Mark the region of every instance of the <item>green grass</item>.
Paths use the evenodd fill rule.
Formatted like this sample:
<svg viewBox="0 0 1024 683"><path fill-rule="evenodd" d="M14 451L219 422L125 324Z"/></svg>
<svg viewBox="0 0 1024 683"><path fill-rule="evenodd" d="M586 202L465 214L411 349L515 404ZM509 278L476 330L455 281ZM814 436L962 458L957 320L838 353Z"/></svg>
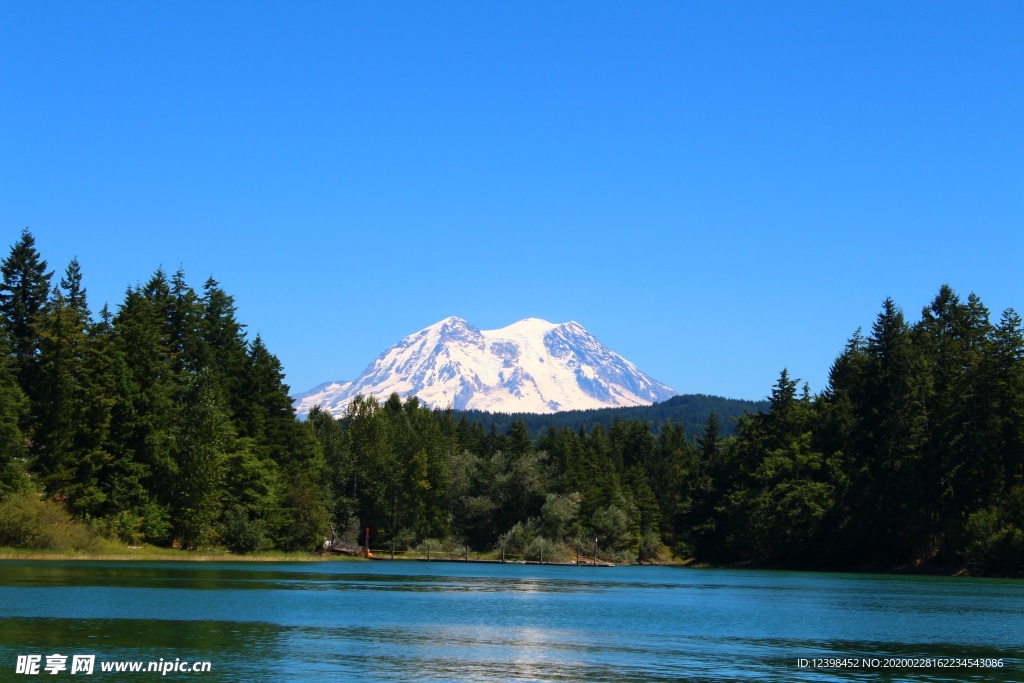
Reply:
<svg viewBox="0 0 1024 683"><path fill-rule="evenodd" d="M194 551L148 546L127 546L106 540L101 547L86 551L72 551L0 547L0 560L43 560L66 561L72 560L135 561L249 562L316 562L339 561L367 561L360 558L332 555L315 555L310 553L275 551L257 552L245 554L237 554L216 548Z"/></svg>

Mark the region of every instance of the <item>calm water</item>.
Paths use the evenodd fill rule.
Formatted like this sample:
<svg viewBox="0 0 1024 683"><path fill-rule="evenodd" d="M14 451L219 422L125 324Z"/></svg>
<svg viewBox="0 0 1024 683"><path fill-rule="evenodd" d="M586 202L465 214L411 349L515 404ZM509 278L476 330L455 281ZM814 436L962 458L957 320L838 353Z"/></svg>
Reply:
<svg viewBox="0 0 1024 683"><path fill-rule="evenodd" d="M14 674L17 654L97 654L97 661L180 659L212 661L212 673L168 674L163 680L325 680L588 681L881 680L904 681L1024 681L1024 583L1017 581L644 567L586 568L431 563L197 564L186 563L0 562L0 680L40 680ZM892 657L1004 658L1003 669L811 670L797 667L797 658ZM99 664L90 680L150 680L149 674L101 674ZM64 672L45 680L68 678Z"/></svg>

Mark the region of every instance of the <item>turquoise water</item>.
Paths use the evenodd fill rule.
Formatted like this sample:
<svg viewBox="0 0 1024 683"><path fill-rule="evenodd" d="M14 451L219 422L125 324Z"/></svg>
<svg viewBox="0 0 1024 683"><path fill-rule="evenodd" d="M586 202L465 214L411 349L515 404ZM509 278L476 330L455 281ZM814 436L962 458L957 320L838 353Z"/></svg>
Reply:
<svg viewBox="0 0 1024 683"><path fill-rule="evenodd" d="M605 568L400 562L248 563L0 562L0 680L33 680L15 673L18 654L94 654L101 661L210 661L210 673L167 673L165 680L248 681L252 680L509 681L829 681L852 680L933 681L1024 681L1024 582L1003 580L648 567ZM931 668L801 668L798 659L932 658ZM937 659L1002 659L1003 668L935 668ZM152 679L155 674L102 674L98 665L90 680ZM45 676L50 681L70 675L65 671Z"/></svg>

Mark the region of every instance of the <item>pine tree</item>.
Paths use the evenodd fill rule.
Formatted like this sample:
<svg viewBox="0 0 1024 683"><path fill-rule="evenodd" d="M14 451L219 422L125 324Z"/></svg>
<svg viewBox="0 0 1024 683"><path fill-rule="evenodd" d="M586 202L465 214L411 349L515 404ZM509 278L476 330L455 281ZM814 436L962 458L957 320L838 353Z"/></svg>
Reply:
<svg viewBox="0 0 1024 683"><path fill-rule="evenodd" d="M1007 500L1014 487L1024 486L1024 332L1020 316L1011 308L1003 312L999 325L994 329L992 337L992 350L986 375L991 378L990 391L992 450L1001 465L1002 470L996 492L998 499Z"/></svg>
<svg viewBox="0 0 1024 683"><path fill-rule="evenodd" d="M241 395L245 407L241 434L252 437L274 449L274 458L282 462L291 456L288 450L289 438L294 427L294 414L280 361L267 348L258 334L248 349Z"/></svg>
<svg viewBox="0 0 1024 683"><path fill-rule="evenodd" d="M210 364L209 352L202 333L203 308L195 292L186 282L183 269L179 268L171 278L167 300L167 319L168 333L175 371L180 374L196 373Z"/></svg>
<svg viewBox="0 0 1024 683"><path fill-rule="evenodd" d="M348 436L340 424L330 413L315 405L310 411L304 426L317 444L329 474L329 484L328 497L331 521L344 528L356 514L358 507L357 501L351 493L351 483L354 479L357 465L352 455Z"/></svg>
<svg viewBox="0 0 1024 683"><path fill-rule="evenodd" d="M926 379L921 356L913 346L912 335L901 311L891 299L886 299L865 346L864 380L855 399L858 427L854 446L861 479L853 483L860 495L853 518L856 522L860 558L874 557L886 563L910 560L926 552L929 544L928 534L931 524L929 509L934 491L924 457L927 417L922 398L925 394Z"/></svg>
<svg viewBox="0 0 1024 683"><path fill-rule="evenodd" d="M225 464L229 453L236 448L234 430L222 399L209 372L203 371L189 378L181 397L181 409L179 421L176 426L178 474L174 482L174 528L183 548L194 548L205 543L210 539L220 512L224 493Z"/></svg>
<svg viewBox="0 0 1024 683"><path fill-rule="evenodd" d="M514 457L521 457L527 455L533 451L532 441L525 423L521 420L517 420L512 423L508 433L508 453Z"/></svg>
<svg viewBox="0 0 1024 683"><path fill-rule="evenodd" d="M0 285L0 313L9 338L19 384L23 391L32 399L34 395L36 375L38 370L39 338L35 328L36 319L43 309L48 297L52 272L47 272L47 264L36 249L34 238L26 227L22 232L19 241L12 246L10 254L0 265L1 280Z"/></svg>
<svg viewBox="0 0 1024 683"><path fill-rule="evenodd" d="M227 398L236 424L241 433L248 433L247 424L246 380L248 347L244 332L245 326L237 321L234 299L223 290L214 278L210 276L204 285L201 301L202 317L200 326L201 336L208 354L206 364L215 375Z"/></svg>
<svg viewBox="0 0 1024 683"><path fill-rule="evenodd" d="M145 487L153 499L153 519L158 520L168 513L172 502L171 490L179 469L174 457L175 427L180 406L177 396L179 392L179 377L175 371L165 315L168 292L159 270L146 288L129 289L113 321L112 351L118 359L115 368L115 388L114 429L117 435L116 448L128 469L136 473L144 472ZM154 529L163 526L158 521Z"/></svg>
<svg viewBox="0 0 1024 683"><path fill-rule="evenodd" d="M36 426L33 448L36 468L42 476L47 490L66 498L70 511L82 515L93 515L99 512L106 499L101 482L103 470L111 458L104 448L110 423L110 412L114 401L109 372L109 361L100 342L92 336L87 304L77 261L72 261L61 283L63 289L55 289L43 312L37 319L36 329L39 336L39 362L36 399L33 405L34 422Z"/></svg>
<svg viewBox="0 0 1024 683"><path fill-rule="evenodd" d="M723 444L720 433L721 429L718 415L712 411L708 416L695 447L689 448L681 463L676 486L678 501L673 514L675 530L674 545L676 555L714 557L721 554L716 532L719 522L718 518L721 505L722 492L720 488Z"/></svg>
<svg viewBox="0 0 1024 683"><path fill-rule="evenodd" d="M29 406L28 400L18 385L11 356L7 351L8 343L6 332L0 322L0 501L4 500L10 493L25 488L28 484L23 462L26 452L26 440L21 427L28 414Z"/></svg>
<svg viewBox="0 0 1024 683"><path fill-rule="evenodd" d="M68 266L60 282L60 286L64 293L68 307L80 313L85 320L89 319L90 315L86 299L86 290L83 285L80 264L75 256Z"/></svg>

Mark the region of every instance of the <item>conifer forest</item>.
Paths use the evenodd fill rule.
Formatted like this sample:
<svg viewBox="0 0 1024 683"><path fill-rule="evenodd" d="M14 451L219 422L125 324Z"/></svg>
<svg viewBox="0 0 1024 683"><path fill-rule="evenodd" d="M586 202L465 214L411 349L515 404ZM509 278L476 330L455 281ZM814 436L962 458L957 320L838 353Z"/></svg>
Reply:
<svg viewBox="0 0 1024 683"><path fill-rule="evenodd" d="M258 336L249 338L231 295L212 277L196 290L182 272L155 271L143 284L129 287L118 305L92 310L82 266L75 259L60 271L52 270L25 229L2 261L0 319L0 546L48 547L55 541L36 532L44 518L125 543L190 548L218 547L241 553L270 548L314 552L332 529L358 543L370 527L373 547L463 547L551 558L598 545L602 557L620 562L686 560L715 564L885 570L923 566L982 574L1016 574L1024 570L1024 335L1020 316L1010 308L994 318L979 298L943 286L915 320L887 299L876 317L839 349L826 386L816 394L782 369L764 408L733 419L711 412L696 431L672 419L658 423L628 414L609 423L528 425L521 419L485 424L481 416L424 407L414 398L357 398L339 420L315 408L304 422L295 418L281 363Z"/></svg>

